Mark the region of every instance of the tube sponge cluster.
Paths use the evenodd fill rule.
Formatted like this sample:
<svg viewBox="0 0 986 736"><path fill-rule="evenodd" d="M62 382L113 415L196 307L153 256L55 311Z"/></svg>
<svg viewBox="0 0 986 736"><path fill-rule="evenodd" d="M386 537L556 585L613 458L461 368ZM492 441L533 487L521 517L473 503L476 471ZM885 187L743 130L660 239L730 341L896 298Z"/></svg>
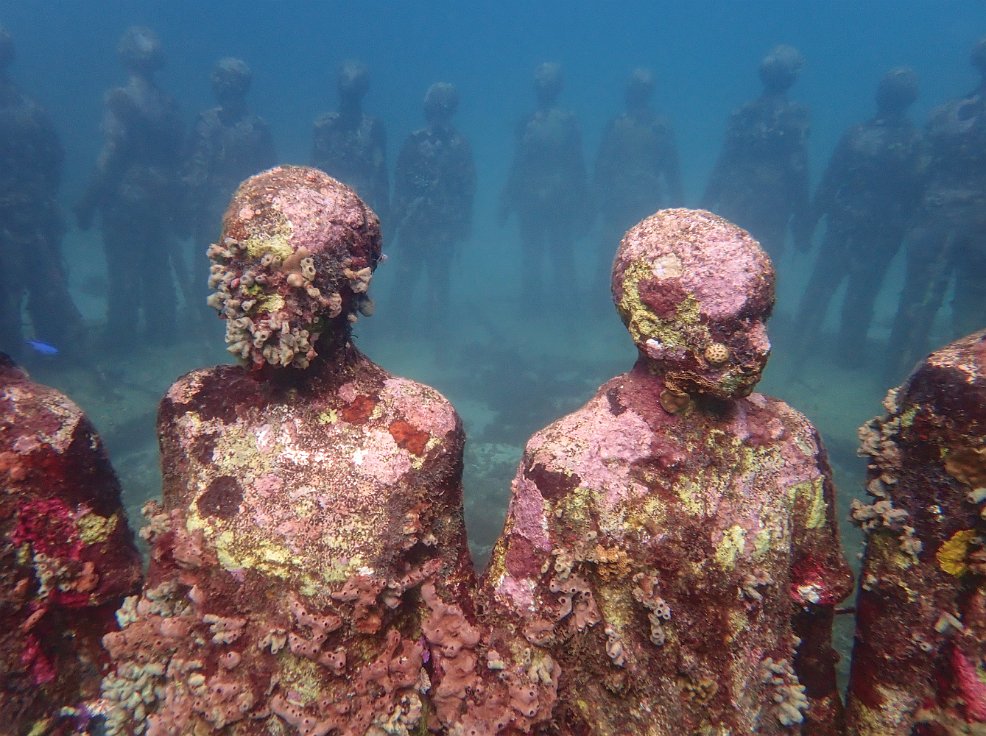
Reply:
<svg viewBox="0 0 986 736"><path fill-rule="evenodd" d="M330 332L335 340L348 338L349 327L360 314L371 315L374 307L367 294L372 273L380 257L379 219L349 188L316 169L300 167L279 167L245 180L234 196L225 215L222 237L207 250L212 264L208 286L215 290L208 302L227 321L226 340L229 351L255 368L262 366L306 368L318 353L318 341Z"/></svg>

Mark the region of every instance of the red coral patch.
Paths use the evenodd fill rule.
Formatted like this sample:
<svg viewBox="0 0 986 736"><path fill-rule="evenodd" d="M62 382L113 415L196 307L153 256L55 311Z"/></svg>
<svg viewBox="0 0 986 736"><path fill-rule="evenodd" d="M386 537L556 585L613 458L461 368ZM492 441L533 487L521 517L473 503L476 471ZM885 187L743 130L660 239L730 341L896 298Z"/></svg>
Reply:
<svg viewBox="0 0 986 736"><path fill-rule="evenodd" d="M646 279L638 282L638 291L641 301L659 317L667 320L675 317L679 306L687 298L688 294L675 279Z"/></svg>
<svg viewBox="0 0 986 736"><path fill-rule="evenodd" d="M351 424L363 423L367 421L371 415L378 401L374 397L363 395L355 398L353 402L348 405L340 411L340 415L343 420Z"/></svg>
<svg viewBox="0 0 986 736"><path fill-rule="evenodd" d="M416 455L423 455L427 443L430 437L429 433L416 428L408 422L403 420L396 420L389 425L390 433L399 447L403 448Z"/></svg>

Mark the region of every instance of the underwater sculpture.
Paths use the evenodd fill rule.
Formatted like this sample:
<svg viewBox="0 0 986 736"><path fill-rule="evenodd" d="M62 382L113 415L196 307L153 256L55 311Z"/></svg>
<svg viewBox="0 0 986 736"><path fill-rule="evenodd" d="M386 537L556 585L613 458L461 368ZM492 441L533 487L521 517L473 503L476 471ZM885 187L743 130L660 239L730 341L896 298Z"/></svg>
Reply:
<svg viewBox="0 0 986 736"><path fill-rule="evenodd" d="M416 732L432 714L424 693L449 695L446 716L455 717L458 692L442 688L454 666L474 668L478 632L469 622L474 576L466 544L461 495L463 434L460 419L446 399L429 387L391 375L361 354L351 342L351 325L368 305L367 286L380 257L379 221L351 189L314 168L278 167L246 180L237 191L224 217L222 239L211 247L213 304L226 318L228 348L247 364L194 371L173 384L160 406L159 425L164 480L162 505L149 508L152 558L143 595L128 600L118 615L123 630L105 637L116 668L103 685L109 734L348 734Z"/></svg>
<svg viewBox="0 0 986 736"><path fill-rule="evenodd" d="M947 295L951 294L951 323L948 333L950 338L966 335L981 328L986 297L986 130L986 35L974 44L969 60L979 77L978 85L967 95L949 101L932 111L923 136L922 197L906 238L906 269L897 312L888 342L896 350L888 352L886 371L890 381L900 380L930 348L935 319Z"/></svg>
<svg viewBox="0 0 986 736"><path fill-rule="evenodd" d="M720 152L701 201L702 205L749 229L772 257L779 258L784 251L789 229L796 249L805 251L811 248L811 224L809 196L808 140L810 116L807 106L788 99L787 93L798 80L805 60L797 49L783 44L775 47L760 61L759 74L763 88L760 96L746 103L731 114Z"/></svg>
<svg viewBox="0 0 986 736"><path fill-rule="evenodd" d="M313 133L312 164L351 186L382 220L385 227L389 227L389 183L386 153L386 135L383 121L363 111L362 102L370 87L370 72L365 64L356 60L346 60L339 66L336 79L339 102L339 110L322 114L314 122Z"/></svg>
<svg viewBox="0 0 986 736"><path fill-rule="evenodd" d="M867 489L874 500L870 505L854 502L852 516L868 534L857 605L856 634L847 707L850 733L859 736L986 734L986 585L986 510L986 332L980 331L934 352L923 361L900 388L890 391L885 401L886 413L861 428L862 450L869 458Z"/></svg>
<svg viewBox="0 0 986 736"><path fill-rule="evenodd" d="M625 236L616 257L611 285L616 305L640 352L634 369L605 383L585 406L535 434L528 443L513 486L505 528L480 587L480 598L492 622L550 654L561 668L552 734L839 734L843 726L830 639L834 605L851 591L851 575L840 550L829 467L817 433L807 419L779 400L753 393L770 350L764 326L774 300L774 273L768 257L748 233L709 212L679 209L662 211L636 225Z"/></svg>
<svg viewBox="0 0 986 736"><path fill-rule="evenodd" d="M59 735L79 732L88 723L89 711L80 703L97 695L108 658L100 643L103 635L117 627L112 616L125 597L140 588L140 560L121 504L120 487L100 440L82 410L58 391L35 383L5 355L0 353L0 612L0 728L5 733Z"/></svg>
<svg viewBox="0 0 986 736"><path fill-rule="evenodd" d="M135 25L125 31L118 45L119 58L128 75L127 84L110 89L104 97L103 146L83 196L74 209L80 229L89 230L97 213L100 217L107 274L107 308L103 339L105 350L127 351L143 340L168 345L177 334L177 311L172 270L184 271L184 263L172 238L178 225L176 214L181 208L179 169L184 136L182 117L175 99L158 85L155 77L167 60L160 40L153 30ZM138 328L140 312L147 333L142 337Z"/></svg>

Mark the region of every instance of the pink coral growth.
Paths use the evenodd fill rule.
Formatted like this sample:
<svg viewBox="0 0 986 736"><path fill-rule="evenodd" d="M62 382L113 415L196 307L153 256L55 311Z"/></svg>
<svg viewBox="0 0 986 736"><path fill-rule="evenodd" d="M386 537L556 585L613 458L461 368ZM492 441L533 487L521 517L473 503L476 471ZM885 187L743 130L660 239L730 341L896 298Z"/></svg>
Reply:
<svg viewBox="0 0 986 736"><path fill-rule="evenodd" d="M441 676L433 695L439 717L446 723L456 722L463 711L467 693L478 685L478 678L475 671L477 659L473 650L480 641L480 631L466 620L462 611L458 606L446 604L438 595L434 585L430 581L421 586L421 595L430 612L422 624L422 630L432 649L434 666L440 670Z"/></svg>
<svg viewBox="0 0 986 736"><path fill-rule="evenodd" d="M11 539L16 545L30 544L34 551L58 559L78 560L83 545L78 533L73 512L61 498L37 499L26 502L19 508L15 527L11 534Z"/></svg>
<svg viewBox="0 0 986 736"><path fill-rule="evenodd" d="M21 664L30 670L34 684L38 686L46 684L55 680L56 674L55 669L50 659L45 655L36 636L31 634L26 637L20 658Z"/></svg>
<svg viewBox="0 0 986 736"><path fill-rule="evenodd" d="M954 687L964 702L966 715L969 720L977 722L986 722L986 684L980 678L975 665L967 659L958 647L953 647L951 655L951 663L954 675Z"/></svg>

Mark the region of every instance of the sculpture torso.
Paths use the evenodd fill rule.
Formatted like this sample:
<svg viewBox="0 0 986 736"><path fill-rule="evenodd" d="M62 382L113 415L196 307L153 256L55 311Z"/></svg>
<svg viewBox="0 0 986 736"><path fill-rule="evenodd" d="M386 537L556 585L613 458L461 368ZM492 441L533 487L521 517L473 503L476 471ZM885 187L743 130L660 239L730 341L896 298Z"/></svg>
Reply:
<svg viewBox="0 0 986 736"><path fill-rule="evenodd" d="M797 639L791 616L797 605L835 602L849 592L850 578L834 539L832 486L817 435L806 419L782 402L757 395L712 408L695 407L683 414L670 414L659 405L660 380L641 366L605 384L587 405L536 434L528 444L515 484L505 532L486 577L487 592L516 616L525 636L548 649L562 666L562 709L575 724L582 717L600 734L627 733L628 722L645 734L696 733L704 726L729 724L733 733L785 733L775 693L800 712L808 707L794 696L799 682L792 665ZM743 720L752 712L757 722Z"/></svg>

